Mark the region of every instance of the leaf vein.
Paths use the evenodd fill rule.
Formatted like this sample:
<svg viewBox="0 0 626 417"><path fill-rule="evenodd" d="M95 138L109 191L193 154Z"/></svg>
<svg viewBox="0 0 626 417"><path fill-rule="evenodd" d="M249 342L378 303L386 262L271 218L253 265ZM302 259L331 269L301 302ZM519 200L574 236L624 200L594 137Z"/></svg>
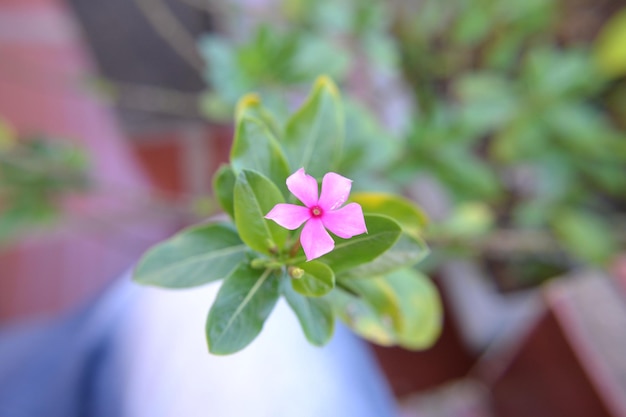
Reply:
<svg viewBox="0 0 626 417"><path fill-rule="evenodd" d="M232 315L223 329L221 335L217 338L216 342L219 342L223 336L227 333L229 329L237 318L241 313L259 289L267 279L270 273L271 273L271 269L266 269L259 279L257 281L246 295L242 303L237 306L237 308Z"/></svg>

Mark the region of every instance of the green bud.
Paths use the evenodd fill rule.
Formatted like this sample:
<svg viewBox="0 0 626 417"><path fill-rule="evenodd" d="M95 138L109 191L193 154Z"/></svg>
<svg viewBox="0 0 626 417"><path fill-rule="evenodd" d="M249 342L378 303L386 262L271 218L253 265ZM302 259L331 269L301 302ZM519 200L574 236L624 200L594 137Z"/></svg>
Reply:
<svg viewBox="0 0 626 417"><path fill-rule="evenodd" d="M300 279L304 275L305 271L299 267L291 266L288 268L288 272L291 277L295 279Z"/></svg>

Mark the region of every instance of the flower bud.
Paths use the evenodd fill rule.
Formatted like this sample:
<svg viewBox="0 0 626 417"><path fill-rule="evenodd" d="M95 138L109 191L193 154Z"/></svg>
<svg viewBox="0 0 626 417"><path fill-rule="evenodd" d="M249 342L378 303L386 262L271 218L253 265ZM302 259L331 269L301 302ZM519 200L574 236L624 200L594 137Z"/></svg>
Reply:
<svg viewBox="0 0 626 417"><path fill-rule="evenodd" d="M288 268L288 272L291 277L295 279L301 279L305 272L302 268L291 266Z"/></svg>

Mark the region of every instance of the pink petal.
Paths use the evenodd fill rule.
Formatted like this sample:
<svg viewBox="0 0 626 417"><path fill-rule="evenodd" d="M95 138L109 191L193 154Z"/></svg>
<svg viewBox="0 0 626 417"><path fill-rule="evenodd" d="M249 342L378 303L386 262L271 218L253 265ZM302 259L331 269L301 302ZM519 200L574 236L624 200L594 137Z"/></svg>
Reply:
<svg viewBox="0 0 626 417"><path fill-rule="evenodd" d="M286 183L289 190L292 193L303 203L308 207L316 206L318 202L318 185L316 179L306 174L304 168L301 168L286 179Z"/></svg>
<svg viewBox="0 0 626 417"><path fill-rule="evenodd" d="M322 218L323 225L336 235L342 238L349 238L363 233L367 233L365 222L362 209L360 205L356 203L351 203L340 209L327 212L325 212Z"/></svg>
<svg viewBox="0 0 626 417"><path fill-rule="evenodd" d="M345 203L349 196L351 188L351 180L333 172L329 172L323 177L321 194L318 205L326 211L335 210Z"/></svg>
<svg viewBox="0 0 626 417"><path fill-rule="evenodd" d="M290 204L279 203L275 205L273 209L264 217L267 219L273 220L279 225L290 230L298 229L302 224L311 217L310 210L306 207Z"/></svg>
<svg viewBox="0 0 626 417"><path fill-rule="evenodd" d="M316 218L311 218L305 225L301 233L300 241L308 261L319 257L331 251L334 247L334 241L325 229L321 220Z"/></svg>

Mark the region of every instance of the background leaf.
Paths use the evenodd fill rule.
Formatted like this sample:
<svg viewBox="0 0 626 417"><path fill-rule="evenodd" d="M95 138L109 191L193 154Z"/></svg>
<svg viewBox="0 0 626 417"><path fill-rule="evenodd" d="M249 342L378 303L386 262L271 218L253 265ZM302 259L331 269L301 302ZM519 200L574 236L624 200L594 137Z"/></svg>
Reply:
<svg viewBox="0 0 626 417"><path fill-rule="evenodd" d="M390 320L386 320L382 317L367 303L357 296L339 288L336 288L324 298L330 303L335 314L349 327L356 333L369 340L377 344L384 346L392 346L396 343L395 334Z"/></svg>
<svg viewBox="0 0 626 417"><path fill-rule="evenodd" d="M0 118L0 152L10 149L15 144L16 140L15 133L13 129L6 120Z"/></svg>
<svg viewBox="0 0 626 417"><path fill-rule="evenodd" d="M206 331L208 345L210 353L223 355L234 353L246 347L261 331L265 321L273 309L279 297L279 279L270 269L264 270L252 269L248 264L242 264L225 280L210 310L207 320Z"/></svg>
<svg viewBox="0 0 626 417"><path fill-rule="evenodd" d="M382 322L387 326L391 326L394 330L402 328L403 319L397 294L384 277L376 277L372 278L342 282L342 286L358 296L373 309Z"/></svg>
<svg viewBox="0 0 626 417"><path fill-rule="evenodd" d="M171 288L186 288L200 285L224 278L241 262L245 259L247 248L233 229L225 224L209 224L190 228L163 242L153 247L144 255L134 271L133 280L139 283Z"/></svg>
<svg viewBox="0 0 626 417"><path fill-rule="evenodd" d="M399 303L402 319L400 328L396 328L398 343L407 349L420 350L426 349L432 346L440 335L442 328L442 316L443 312L438 291L430 279L413 269L402 269L386 276L385 280L393 290Z"/></svg>
<svg viewBox="0 0 626 417"><path fill-rule="evenodd" d="M553 221L553 226L558 236L562 242L572 253L588 262L592 264L606 264L615 250L617 245L611 233L610 226L604 222L602 218L592 213L581 210L567 209L560 211L555 217Z"/></svg>
<svg viewBox="0 0 626 417"><path fill-rule="evenodd" d="M313 177L320 178L329 171L335 170L340 160L344 134L344 119L340 96L336 86L328 77L319 77L316 82L312 92L304 104L288 121L285 129L284 144L291 167L298 169L302 167Z"/></svg>
<svg viewBox="0 0 626 417"><path fill-rule="evenodd" d="M626 9L623 9L612 16L602 29L595 43L595 54L597 63L604 73L610 76L618 76L626 74Z"/></svg>

